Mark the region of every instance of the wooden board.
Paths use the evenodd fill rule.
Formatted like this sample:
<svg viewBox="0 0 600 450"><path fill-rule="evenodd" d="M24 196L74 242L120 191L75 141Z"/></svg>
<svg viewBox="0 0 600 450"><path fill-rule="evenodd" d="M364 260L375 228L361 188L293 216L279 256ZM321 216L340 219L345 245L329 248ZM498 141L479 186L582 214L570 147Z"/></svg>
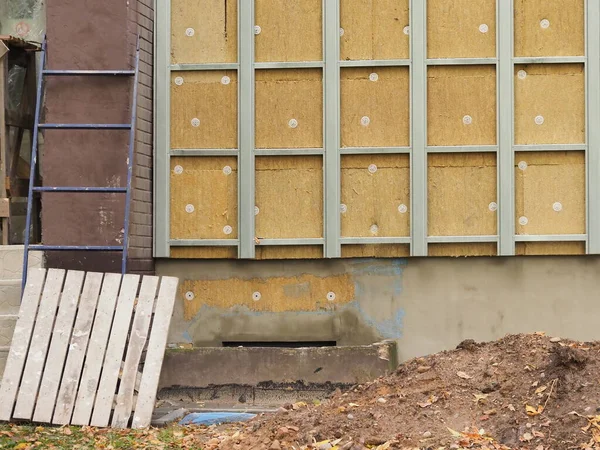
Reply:
<svg viewBox="0 0 600 450"><path fill-rule="evenodd" d="M97 393L90 425L104 427L108 425L111 412L113 405L116 388L130 326L132 313L140 279L139 275L124 275L116 308L114 321L112 327Z"/></svg>
<svg viewBox="0 0 600 450"><path fill-rule="evenodd" d="M428 69L428 145L434 146L457 145L492 145L497 143L496 134L496 74L494 66L435 66Z"/></svg>
<svg viewBox="0 0 600 450"><path fill-rule="evenodd" d="M278 0L255 0L255 26L260 27L260 33L255 34L255 57L258 62L300 61L321 61L323 52L322 25L323 21L322 0L304 0L300 1Z"/></svg>
<svg viewBox="0 0 600 450"><path fill-rule="evenodd" d="M260 209L256 217L256 236L260 239L293 238L314 238L323 236L323 181L322 156L282 156L278 157L256 157L256 206Z"/></svg>
<svg viewBox="0 0 600 450"><path fill-rule="evenodd" d="M33 335L29 349L18 396L12 417L22 419L31 419L42 376L43 369L46 358L57 308L65 275L65 271L61 269L49 269L39 309L37 313L37 320L33 329Z"/></svg>
<svg viewBox="0 0 600 450"><path fill-rule="evenodd" d="M480 256L497 256L497 243L452 243L450 244L428 244L428 256L433 257L457 257Z"/></svg>
<svg viewBox="0 0 600 450"><path fill-rule="evenodd" d="M497 235L497 217L496 206L491 204L497 202L497 176L496 155L491 153L450 153L446 154L430 154L428 158L428 236L452 236Z"/></svg>
<svg viewBox="0 0 600 450"><path fill-rule="evenodd" d="M256 70L256 90L255 94L256 110L256 125L255 142L256 148L323 148L323 92L322 71L318 69L301 69L291 70Z"/></svg>
<svg viewBox="0 0 600 450"><path fill-rule="evenodd" d="M42 291L47 273L44 269L29 269L26 286L22 297L17 324L12 337L10 350L8 354L0 388L0 420L7 421L11 418L15 401L17 397L22 374L26 359Z"/></svg>
<svg viewBox="0 0 600 450"><path fill-rule="evenodd" d="M117 274L106 274L104 280L96 314L95 321L91 336L81 380L80 388L78 392L71 423L75 425L85 425L89 424L90 419L104 359L107 344L115 309L115 305L121 281L121 276Z"/></svg>
<svg viewBox="0 0 600 450"><path fill-rule="evenodd" d="M406 257L410 256L410 245L406 244L384 244L374 245L368 244L370 245L342 245L342 250L341 254L342 258L368 258L372 257L383 258L391 258Z"/></svg>
<svg viewBox="0 0 600 450"><path fill-rule="evenodd" d="M235 239L237 235L237 157L171 157L171 239Z"/></svg>
<svg viewBox="0 0 600 450"><path fill-rule="evenodd" d="M341 235L345 237L401 237L410 235L410 180L409 155L401 154L397 155L344 155L341 159L341 200L342 204L341 219Z"/></svg>
<svg viewBox="0 0 600 450"><path fill-rule="evenodd" d="M237 61L237 0L171 0L171 60L173 64L235 62Z"/></svg>
<svg viewBox="0 0 600 450"><path fill-rule="evenodd" d="M496 56L496 0L427 0L427 42L429 58L479 58Z"/></svg>
<svg viewBox="0 0 600 450"><path fill-rule="evenodd" d="M585 0L515 0L514 4L515 12L515 42L514 47L516 56L583 56L585 52Z"/></svg>
<svg viewBox="0 0 600 450"><path fill-rule="evenodd" d="M538 256L559 255L586 255L586 242L518 242L516 245L516 255Z"/></svg>
<svg viewBox="0 0 600 450"><path fill-rule="evenodd" d="M133 408L135 382L143 350L145 346L151 319L158 286L159 278L152 276L144 276L135 308L135 314L131 330L131 335L128 342L128 346L116 400L116 404L112 419L112 426L116 428L127 428Z"/></svg>
<svg viewBox="0 0 600 450"><path fill-rule="evenodd" d="M144 428L150 426L152 414L154 409L160 373L164 357L170 323L173 311L178 282L178 278L164 277L160 289L155 309L152 333L149 340L143 373L138 391L138 397L132 424L132 428Z"/></svg>
<svg viewBox="0 0 600 450"><path fill-rule="evenodd" d="M171 119L170 132L172 148L181 149L191 148L198 149L224 148L229 149L237 148L238 144L237 129L237 103L238 87L236 71L203 71L199 72L184 71L171 73Z"/></svg>
<svg viewBox="0 0 600 450"><path fill-rule="evenodd" d="M409 4L409 0L340 0L340 20L343 33L340 39L340 51L342 60L375 60L406 59L410 57L409 46Z"/></svg>
<svg viewBox="0 0 600 450"><path fill-rule="evenodd" d="M516 220L516 234L544 235L559 234L586 234L586 183L585 152L523 152L515 154ZM527 217L527 224L523 225L519 222L522 217ZM519 167L525 167L523 163L527 164L524 171Z"/></svg>
<svg viewBox="0 0 600 450"><path fill-rule="evenodd" d="M103 274L88 272L86 277L74 326L72 330L68 354L60 387L58 394L56 407L52 420L52 424L69 424L72 415L87 348L103 278Z"/></svg>
<svg viewBox="0 0 600 450"><path fill-rule="evenodd" d="M50 269L46 278L46 269L31 269L0 388L0 413L3 420L7 421L13 418L30 419L34 409L33 420L40 423L69 424L107 426L116 394L117 404L113 421L115 426L124 427L129 423L132 411L136 411L136 427L148 427L150 423L178 282L177 278L163 277L160 284L159 299L153 314L159 277L144 277L131 330L130 326L140 279L139 275L122 275L68 271L63 289L64 270ZM117 394L117 384L121 369L123 372ZM45 348L51 336L51 344L46 356ZM134 390L140 392L136 398L133 394ZM73 407L76 411L71 421ZM138 371L141 364L143 372ZM148 348L144 351L147 340Z"/></svg>
<svg viewBox="0 0 600 450"><path fill-rule="evenodd" d="M341 147L379 147L406 146L410 145L410 76L408 67L393 68L385 67L376 68L346 68L341 70Z"/></svg>
<svg viewBox="0 0 600 450"><path fill-rule="evenodd" d="M36 422L50 422L52 417L69 343L72 328L83 284L85 272L79 271L69 271L67 275L52 336L51 344L48 353L48 360L43 375L33 419Z"/></svg>
<svg viewBox="0 0 600 450"><path fill-rule="evenodd" d="M545 144L584 143L586 139L585 134L586 129L585 120L585 74L584 65L574 64L549 64L545 65L527 65L515 66L515 143L520 144Z"/></svg>

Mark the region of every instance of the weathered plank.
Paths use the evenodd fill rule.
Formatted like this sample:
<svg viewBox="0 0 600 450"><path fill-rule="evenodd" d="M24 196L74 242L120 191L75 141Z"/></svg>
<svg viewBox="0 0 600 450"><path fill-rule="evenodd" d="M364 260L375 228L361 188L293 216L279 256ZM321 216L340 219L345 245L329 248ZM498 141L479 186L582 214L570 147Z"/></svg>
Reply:
<svg viewBox="0 0 600 450"><path fill-rule="evenodd" d="M10 420L26 358L42 290L46 274L46 269L29 269L28 273L27 282L23 295L18 318L14 332L10 350L7 359L3 377L0 387L0 420L5 421Z"/></svg>
<svg viewBox="0 0 600 450"><path fill-rule="evenodd" d="M144 367L133 419L132 428L144 428L150 426L152 414L154 407L167 339L179 279L172 277L163 277L161 283L152 326Z"/></svg>
<svg viewBox="0 0 600 450"><path fill-rule="evenodd" d="M57 399L56 407L53 418L52 423L57 424L68 424L71 418L76 396L76 391L79 384L84 359L94 318L95 311L102 282L103 274L99 273L92 273L88 272L86 278L74 327L70 342L68 355Z"/></svg>
<svg viewBox="0 0 600 450"><path fill-rule="evenodd" d="M159 278L152 276L145 276L143 279L131 332L122 376L117 397L117 404L115 408L112 420L112 426L116 428L126 428L130 419L133 408L133 401L135 381L138 372L138 368L147 337L157 290Z"/></svg>
<svg viewBox="0 0 600 450"><path fill-rule="evenodd" d="M94 426L103 427L108 425L121 364L129 329L135 296L139 282L139 275L125 275L122 283L111 334L108 345L100 381L97 393L90 425Z"/></svg>
<svg viewBox="0 0 600 450"><path fill-rule="evenodd" d="M21 419L31 419L38 391L52 331L65 273L63 269L49 269L46 280L29 350L27 354L27 358L13 417Z"/></svg>
<svg viewBox="0 0 600 450"><path fill-rule="evenodd" d="M101 371L112 323L122 275L116 274L106 274L104 280L89 345L74 411L71 423L75 425L88 425L92 411Z"/></svg>
<svg viewBox="0 0 600 450"><path fill-rule="evenodd" d="M40 390L33 418L34 422L51 422L57 394L67 353L69 342L85 274L81 271L68 271L54 328L46 365L43 373Z"/></svg>

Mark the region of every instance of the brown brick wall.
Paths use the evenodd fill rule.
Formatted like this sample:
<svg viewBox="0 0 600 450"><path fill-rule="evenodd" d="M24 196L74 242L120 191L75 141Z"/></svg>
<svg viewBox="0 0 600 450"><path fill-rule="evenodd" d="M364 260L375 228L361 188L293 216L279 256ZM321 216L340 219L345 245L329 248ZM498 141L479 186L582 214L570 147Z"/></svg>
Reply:
<svg viewBox="0 0 600 450"><path fill-rule="evenodd" d="M153 162L153 63L154 13L152 0L137 0L135 10L130 8L128 20L130 28L140 36L140 67L138 93L137 126L131 216L129 254L129 266L131 271L142 273L154 273L154 261L152 255L152 242L153 228L152 206L153 194L152 190Z"/></svg>
<svg viewBox="0 0 600 450"><path fill-rule="evenodd" d="M151 273L155 270L152 257L152 156L153 0L137 0L126 2L119 0L47 0L48 66L53 69L124 69L133 66L136 37L140 34L141 53L134 166L130 222L128 272ZM44 185L51 186L125 186L128 143L128 133L123 131L49 131L45 132L42 159ZM42 199L42 239L45 244L60 245L117 245L121 242L124 222L125 196L120 194L45 194ZM63 78L46 81L45 121L50 122L103 123L126 123L130 121L131 79ZM46 252L46 262L49 267L102 271L120 271L120 253L96 252Z"/></svg>

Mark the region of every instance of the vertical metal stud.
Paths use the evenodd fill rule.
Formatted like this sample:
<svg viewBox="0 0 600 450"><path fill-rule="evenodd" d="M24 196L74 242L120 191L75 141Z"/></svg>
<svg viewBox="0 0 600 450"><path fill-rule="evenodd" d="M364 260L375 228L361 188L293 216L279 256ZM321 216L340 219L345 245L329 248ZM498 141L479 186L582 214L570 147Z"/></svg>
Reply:
<svg viewBox="0 0 600 450"><path fill-rule="evenodd" d="M412 123L411 180L411 213L412 235L411 256L427 256L428 252L427 243L427 149L427 68L426 64L427 50L427 36L426 32L427 20L427 6L425 0L411 0L410 36L411 42L411 57L412 61L411 72Z"/></svg>
<svg viewBox="0 0 600 450"><path fill-rule="evenodd" d="M158 1L155 16L156 31L155 48L156 61L155 67L154 134L154 162L155 166L154 191L154 257L170 257L170 248L168 243L170 234L170 161L169 157L170 147L170 52L171 40L170 20L171 14L170 1Z"/></svg>
<svg viewBox="0 0 600 450"><path fill-rule="evenodd" d="M499 146L498 157L498 190L499 194L498 221L499 237L498 254L502 256L515 255L515 218L514 161L513 141L514 137L514 68L513 57L514 27L513 0L498 0L498 23L497 28L498 60L498 115L499 125L498 142Z"/></svg>
<svg viewBox="0 0 600 450"><path fill-rule="evenodd" d="M587 0L586 16L587 22L586 26L587 60L586 64L587 116L587 153L586 157L587 175L587 189L588 193L586 201L588 210L587 225L588 242L587 253L592 254L600 254L600 130L598 126L600 119L600 3L596 0Z"/></svg>
<svg viewBox="0 0 600 450"><path fill-rule="evenodd" d="M255 82L254 59L254 0L238 0L238 58L239 62L238 119L239 140L238 173L238 180L239 242L238 254L240 258L251 259L255 257L255 156L254 152L255 146L254 134L255 126Z"/></svg>
<svg viewBox="0 0 600 450"><path fill-rule="evenodd" d="M340 145L340 72L339 59L340 27L339 0L323 0L324 24L324 60L325 64L324 83L324 226L325 243L324 254L326 258L335 258L341 256L340 232L340 193L341 189Z"/></svg>

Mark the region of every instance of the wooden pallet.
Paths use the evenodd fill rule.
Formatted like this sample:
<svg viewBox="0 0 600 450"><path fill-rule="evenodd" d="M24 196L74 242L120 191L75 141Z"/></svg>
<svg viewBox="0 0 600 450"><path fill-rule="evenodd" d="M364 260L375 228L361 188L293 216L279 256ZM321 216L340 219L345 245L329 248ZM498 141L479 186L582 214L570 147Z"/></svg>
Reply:
<svg viewBox="0 0 600 450"><path fill-rule="evenodd" d="M107 274L56 269L30 269L0 389L0 420L31 420L42 423L124 427L144 428L150 425L175 297L178 278L163 277L159 284L159 277L144 276L140 285L140 275ZM143 373L137 372L143 362Z"/></svg>

